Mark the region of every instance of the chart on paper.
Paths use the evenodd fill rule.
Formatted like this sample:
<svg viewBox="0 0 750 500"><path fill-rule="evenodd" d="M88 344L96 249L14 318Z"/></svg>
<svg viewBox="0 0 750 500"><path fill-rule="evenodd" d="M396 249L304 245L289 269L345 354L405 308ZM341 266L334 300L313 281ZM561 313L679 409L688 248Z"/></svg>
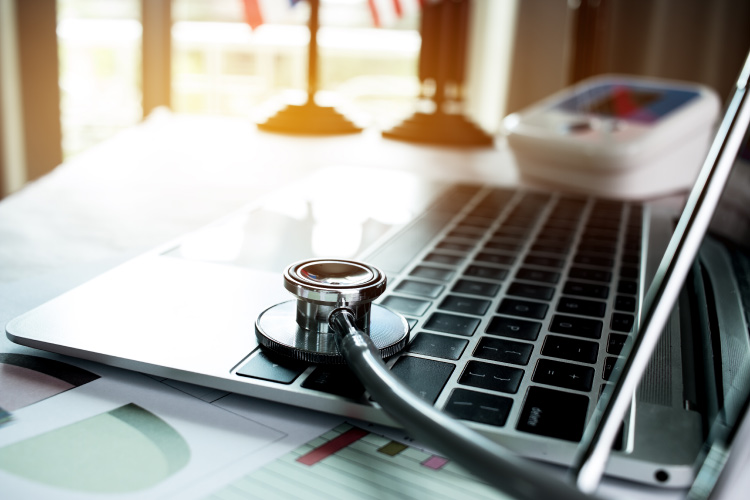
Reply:
<svg viewBox="0 0 750 500"><path fill-rule="evenodd" d="M345 423L337 427L273 462L229 484L209 497L214 500L229 500L248 495L259 498L343 498L416 498L453 499L457 498L494 499L503 498L490 487L480 482L445 458L435 455Z"/></svg>
<svg viewBox="0 0 750 500"><path fill-rule="evenodd" d="M159 417L134 404L128 404L113 410L49 432L0 448L0 469L31 481L76 492L98 494L135 492L157 484L183 468L190 460L190 447L181 435Z"/></svg>

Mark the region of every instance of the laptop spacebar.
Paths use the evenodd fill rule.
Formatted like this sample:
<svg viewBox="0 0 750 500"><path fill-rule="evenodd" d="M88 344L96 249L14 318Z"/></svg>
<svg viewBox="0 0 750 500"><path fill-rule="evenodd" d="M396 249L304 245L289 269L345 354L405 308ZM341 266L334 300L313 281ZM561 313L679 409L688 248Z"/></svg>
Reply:
<svg viewBox="0 0 750 500"><path fill-rule="evenodd" d="M400 273L411 260L442 230L455 214L442 212L433 212L425 214L365 259L371 264L388 273Z"/></svg>

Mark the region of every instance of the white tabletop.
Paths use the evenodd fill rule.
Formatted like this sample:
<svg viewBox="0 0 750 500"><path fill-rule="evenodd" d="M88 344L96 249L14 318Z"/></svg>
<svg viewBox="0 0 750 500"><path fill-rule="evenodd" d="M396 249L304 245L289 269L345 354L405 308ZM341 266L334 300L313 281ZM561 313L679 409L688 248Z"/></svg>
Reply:
<svg viewBox="0 0 750 500"><path fill-rule="evenodd" d="M516 169L506 147L471 149L420 146L384 139L375 131L336 137L299 137L262 133L248 120L234 118L175 115L165 110L158 110L143 123L65 162L48 175L0 201L0 283L39 275L67 267L99 262L123 260L218 218L272 190L326 166L363 166L376 168L407 170L423 176L510 184L517 181Z"/></svg>

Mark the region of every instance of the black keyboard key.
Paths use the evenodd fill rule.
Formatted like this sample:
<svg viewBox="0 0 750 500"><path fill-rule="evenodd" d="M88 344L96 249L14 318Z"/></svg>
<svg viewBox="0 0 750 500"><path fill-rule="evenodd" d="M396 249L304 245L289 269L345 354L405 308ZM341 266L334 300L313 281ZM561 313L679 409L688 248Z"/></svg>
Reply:
<svg viewBox="0 0 750 500"><path fill-rule="evenodd" d="M564 255L566 254L569 248L568 244L538 241L532 246L531 251L533 252L546 253Z"/></svg>
<svg viewBox="0 0 750 500"><path fill-rule="evenodd" d="M592 228L587 228L582 236L587 239L596 239L602 241L617 241L618 235L618 231L614 229Z"/></svg>
<svg viewBox="0 0 750 500"><path fill-rule="evenodd" d="M540 359L537 364L532 377L532 381L543 384L581 391L590 391L592 387L595 370L591 367L556 361L545 359Z"/></svg>
<svg viewBox="0 0 750 500"><path fill-rule="evenodd" d="M365 390L363 386L347 367L339 366L319 366L305 380L301 385L304 388L316 390L345 397L351 399L358 399L364 394Z"/></svg>
<svg viewBox="0 0 750 500"><path fill-rule="evenodd" d="M521 204L517 204L510 212L510 213L503 223L505 225L526 228L534 223L535 219L538 217L540 212L543 207L539 206L524 206Z"/></svg>
<svg viewBox="0 0 750 500"><path fill-rule="evenodd" d="M606 310L606 303L602 302L575 298L567 297L561 297L557 306L557 311L565 313L576 314L595 317L604 317Z"/></svg>
<svg viewBox="0 0 750 500"><path fill-rule="evenodd" d="M529 268L521 268L516 275L517 279L541 282L554 284L558 282L561 275L557 272L541 270Z"/></svg>
<svg viewBox="0 0 750 500"><path fill-rule="evenodd" d="M601 250L591 250L596 253L600 251L607 254L615 254L618 244L617 239L602 239L596 236L591 236L583 235L579 243L578 248L584 251L590 248L599 247Z"/></svg>
<svg viewBox="0 0 750 500"><path fill-rule="evenodd" d="M402 356L396 362L390 371L406 385L412 389L419 396L430 404L434 403L442 390L453 371L455 366L452 364L429 359L421 358L410 356Z"/></svg>
<svg viewBox="0 0 750 500"><path fill-rule="evenodd" d="M406 315L415 316L420 316L424 314L432 303L428 301L397 296L392 295L387 297L382 301L382 305Z"/></svg>
<svg viewBox="0 0 750 500"><path fill-rule="evenodd" d="M548 242L552 241L560 243L569 243L573 240L574 234L570 229L555 228L548 225L544 225L538 235L536 240L544 240Z"/></svg>
<svg viewBox="0 0 750 500"><path fill-rule="evenodd" d="M624 295L618 295L615 300L615 304L614 306L616 310L621 311L631 312L635 312L636 308L636 301L635 297Z"/></svg>
<svg viewBox="0 0 750 500"><path fill-rule="evenodd" d="M476 387L499 392L509 393L513 394L517 391L525 371L521 369L475 361L470 361L459 379L460 384Z"/></svg>
<svg viewBox="0 0 750 500"><path fill-rule="evenodd" d="M552 195L544 193L538 192L528 192L516 208L520 209L539 210L543 208L549 200Z"/></svg>
<svg viewBox="0 0 750 500"><path fill-rule="evenodd" d="M633 327L635 318L634 315L621 313L615 313L612 315L610 327L614 330L620 332L630 332Z"/></svg>
<svg viewBox="0 0 750 500"><path fill-rule="evenodd" d="M562 214L555 213L547 219L547 220L541 234L544 235L547 230L554 229L560 229L569 231L578 226L577 216L572 214L564 214L566 216L561 216Z"/></svg>
<svg viewBox="0 0 750 500"><path fill-rule="evenodd" d="M502 208L502 207L487 205L480 204L470 211L470 215L472 216L490 218L496 218L499 214Z"/></svg>
<svg viewBox="0 0 750 500"><path fill-rule="evenodd" d="M308 365L285 359L281 360L274 356L268 354L264 351L259 349L236 373L238 375L286 384L290 384L301 374L305 371Z"/></svg>
<svg viewBox="0 0 750 500"><path fill-rule="evenodd" d="M547 286L537 285L518 282L514 282L509 286L507 293L510 295L518 296L540 300L550 300L554 293L554 288Z"/></svg>
<svg viewBox="0 0 750 500"><path fill-rule="evenodd" d="M628 336L624 334L610 333L608 337L607 342L606 352L610 354L616 355L620 355L625 344L627 340Z"/></svg>
<svg viewBox="0 0 750 500"><path fill-rule="evenodd" d="M574 261L577 264L593 266L610 268L614 266L614 260L611 258L584 254L582 255L580 254L575 256Z"/></svg>
<svg viewBox="0 0 750 500"><path fill-rule="evenodd" d="M483 296L488 297L494 297L498 292L501 287L497 284L464 279L461 279L456 283L452 289L453 292Z"/></svg>
<svg viewBox="0 0 750 500"><path fill-rule="evenodd" d="M542 228L541 232L537 237L535 243L559 245L570 245L573 239L573 236L570 230L562 230L546 228Z"/></svg>
<svg viewBox="0 0 750 500"><path fill-rule="evenodd" d="M469 341L447 336L422 332L416 336L409 345L407 350L412 353L452 360L459 359Z"/></svg>
<svg viewBox="0 0 750 500"><path fill-rule="evenodd" d="M637 252L641 251L642 245L642 241L638 236L633 238L628 238L623 246L626 251L631 252Z"/></svg>
<svg viewBox="0 0 750 500"><path fill-rule="evenodd" d="M603 299L607 298L609 294L609 287L602 285L571 281L568 281L565 285L563 293L567 295L575 295Z"/></svg>
<svg viewBox="0 0 750 500"><path fill-rule="evenodd" d="M561 196L555 208L556 213L571 211L577 214L586 206L587 200L583 198L572 196Z"/></svg>
<svg viewBox="0 0 750 500"><path fill-rule="evenodd" d="M588 407L589 398L583 395L568 393L540 387L530 387L516 428L521 431L575 442L580 441L584 429Z"/></svg>
<svg viewBox="0 0 750 500"><path fill-rule="evenodd" d="M493 253L483 252L475 255L475 260L484 263L488 263L504 265L508 265L512 264L515 260L515 256L511 255L499 254Z"/></svg>
<svg viewBox="0 0 750 500"><path fill-rule="evenodd" d="M435 247L439 249L464 253L471 251L473 249L473 245L458 242L454 241L443 241Z"/></svg>
<svg viewBox="0 0 750 500"><path fill-rule="evenodd" d="M641 256L636 253L625 253L622 257L621 259L623 263L631 264L632 265L636 265L636 266L640 264L640 257Z"/></svg>
<svg viewBox="0 0 750 500"><path fill-rule="evenodd" d="M425 257L424 261L434 263L455 266L459 264L463 261L463 257L452 255L436 253L432 253Z"/></svg>
<svg viewBox="0 0 750 500"><path fill-rule="evenodd" d="M549 330L556 333L560 333L575 336L596 339L600 338L603 325L602 321L595 320L562 315L554 315L550 324Z"/></svg>
<svg viewBox="0 0 750 500"><path fill-rule="evenodd" d="M627 228L625 237L627 241L631 243L642 242L642 226L637 224L631 224L629 221Z"/></svg>
<svg viewBox="0 0 750 500"><path fill-rule="evenodd" d="M638 287L637 282L633 281L625 280L620 280L618 284L618 293L632 295L636 295L638 291Z"/></svg>
<svg viewBox="0 0 750 500"><path fill-rule="evenodd" d="M446 296L438 307L443 310L481 316L487 311L490 305L490 301L453 295Z"/></svg>
<svg viewBox="0 0 750 500"><path fill-rule="evenodd" d="M541 353L546 356L593 364L595 363L598 355L598 344L593 342L552 335L547 335Z"/></svg>
<svg viewBox="0 0 750 500"><path fill-rule="evenodd" d="M537 339L541 327L541 323L511 318L495 316L491 321L486 330L487 334L532 341Z"/></svg>
<svg viewBox="0 0 750 500"><path fill-rule="evenodd" d="M588 228L592 228L608 230L612 230L616 228L619 224L619 217L615 219L606 217L598 217L594 215L587 221L586 226Z"/></svg>
<svg viewBox="0 0 750 500"><path fill-rule="evenodd" d="M437 298L442 293L444 286L438 284L412 280L403 280L395 289L395 291L408 294L432 298Z"/></svg>
<svg viewBox="0 0 750 500"><path fill-rule="evenodd" d="M484 235L484 231L478 230L477 228L465 227L467 228L455 227L447 236L451 238L462 238L460 239L475 241L480 239Z"/></svg>
<svg viewBox="0 0 750 500"><path fill-rule="evenodd" d="M439 281L449 281L454 275L454 271L447 269L421 265L413 269L410 274L411 276Z"/></svg>
<svg viewBox="0 0 750 500"><path fill-rule="evenodd" d="M444 410L456 418L500 427L505 425L513 403L512 399L506 397L463 389L456 389L452 393L444 408Z"/></svg>
<svg viewBox="0 0 750 500"><path fill-rule="evenodd" d="M543 267L554 268L558 269L562 267L564 263L563 259L538 255L530 255L526 257L524 263L527 265L531 265Z"/></svg>
<svg viewBox="0 0 750 500"><path fill-rule="evenodd" d="M622 207L624 206L624 202L619 201L602 199L598 199L595 203L592 211L593 213L610 214L610 216L619 218L622 211Z"/></svg>
<svg viewBox="0 0 750 500"><path fill-rule="evenodd" d="M506 205L508 201L510 201L517 191L511 188L499 188L494 188L480 203L480 205L485 206L496 206L501 207Z"/></svg>
<svg viewBox="0 0 750 500"><path fill-rule="evenodd" d="M502 268L495 268L477 265L470 265L465 271L465 275L500 281L504 280L507 277L508 271Z"/></svg>
<svg viewBox="0 0 750 500"><path fill-rule="evenodd" d="M527 365L533 350L533 345L525 343L487 337L482 337L479 343L473 352L474 357L500 362L519 365Z"/></svg>
<svg viewBox="0 0 750 500"><path fill-rule="evenodd" d="M462 237L474 238L480 238L486 233L486 229L470 225L464 224L457 225L449 236L462 235Z"/></svg>
<svg viewBox="0 0 750 500"><path fill-rule="evenodd" d="M603 282L610 282L612 276L611 272L602 270L588 269L584 268L572 267L569 272L569 277L576 279L580 279L592 281Z"/></svg>
<svg viewBox="0 0 750 500"><path fill-rule="evenodd" d="M548 305L543 303L525 301L513 299L503 299L498 308L498 313L503 314L538 319L543 319L545 316L548 309Z"/></svg>
<svg viewBox="0 0 750 500"><path fill-rule="evenodd" d="M485 244L485 249L496 250L501 250L509 252L515 252L520 249L521 245L518 241L514 240L504 239L498 238L494 238Z"/></svg>
<svg viewBox="0 0 750 500"><path fill-rule="evenodd" d="M524 239L529 232L530 228L519 222L520 225L510 225L506 222L503 226L498 229L493 235L493 239L495 238ZM533 225L533 221L528 221L528 224Z"/></svg>
<svg viewBox="0 0 750 500"><path fill-rule="evenodd" d="M478 216L474 216L470 215L461 220L461 225L467 225L482 228L487 228L493 224L494 220L493 218Z"/></svg>
<svg viewBox="0 0 750 500"><path fill-rule="evenodd" d="M613 371L618 358L612 357L605 357L605 362L603 368L602 376L604 380L610 380Z"/></svg>
<svg viewBox="0 0 750 500"><path fill-rule="evenodd" d="M466 336L472 336L481 321L477 318L474 318L443 313L434 313L423 326L423 328L440 332L449 333Z"/></svg>
<svg viewBox="0 0 750 500"><path fill-rule="evenodd" d="M610 244L603 244L595 240L591 241L587 240L581 242L578 246L578 251L581 253L592 253L603 254L612 256L616 251L617 245L612 243Z"/></svg>
<svg viewBox="0 0 750 500"><path fill-rule="evenodd" d="M637 279L639 276L639 272L638 268L634 267L625 266L620 269L620 275L622 278Z"/></svg>

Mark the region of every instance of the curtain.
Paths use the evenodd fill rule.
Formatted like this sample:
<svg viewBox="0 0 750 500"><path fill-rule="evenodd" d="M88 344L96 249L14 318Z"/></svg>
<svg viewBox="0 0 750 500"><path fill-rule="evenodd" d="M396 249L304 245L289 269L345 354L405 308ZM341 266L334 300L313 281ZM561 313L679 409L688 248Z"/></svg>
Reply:
<svg viewBox="0 0 750 500"><path fill-rule="evenodd" d="M750 0L518 0L518 6L507 108L509 112L516 111L582 78L603 73L614 73L692 81L710 86L723 98L730 92L750 47Z"/></svg>

